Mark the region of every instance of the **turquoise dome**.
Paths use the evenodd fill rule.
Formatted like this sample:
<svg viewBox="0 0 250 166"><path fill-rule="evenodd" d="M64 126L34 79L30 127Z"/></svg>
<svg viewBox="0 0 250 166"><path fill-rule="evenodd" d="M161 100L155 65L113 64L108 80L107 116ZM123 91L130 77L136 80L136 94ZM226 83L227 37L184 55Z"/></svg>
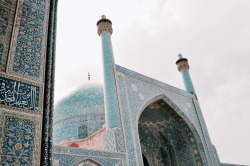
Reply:
<svg viewBox="0 0 250 166"><path fill-rule="evenodd" d="M103 86L96 84L86 84L81 86L80 86L75 90L71 93L62 99L56 104L54 114L53 137L54 143L59 143L65 140L82 139L87 137L100 129L105 123L104 105L104 101Z"/></svg>

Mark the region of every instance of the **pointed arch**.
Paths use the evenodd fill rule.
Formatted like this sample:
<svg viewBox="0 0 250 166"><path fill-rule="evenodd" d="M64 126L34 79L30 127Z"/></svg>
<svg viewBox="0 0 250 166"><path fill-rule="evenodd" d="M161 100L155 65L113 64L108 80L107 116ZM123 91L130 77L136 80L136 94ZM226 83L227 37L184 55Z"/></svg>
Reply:
<svg viewBox="0 0 250 166"><path fill-rule="evenodd" d="M169 98L164 94L157 94L149 99L145 102L143 103L138 112L136 120L137 130L138 136L137 134L138 140L140 140L139 131L139 121L142 114L148 107L153 107L157 106L153 104L157 104L164 105L164 102L172 110L168 112L171 114L171 115L179 125L180 126L181 126L183 131L184 131L186 138L185 138L190 145L191 151L192 154L193 152L193 158L197 166L198 165L206 165L207 163L206 157L204 157L205 149L203 145L200 137L196 129L191 121L175 103ZM141 144L139 144L140 148L141 150Z"/></svg>

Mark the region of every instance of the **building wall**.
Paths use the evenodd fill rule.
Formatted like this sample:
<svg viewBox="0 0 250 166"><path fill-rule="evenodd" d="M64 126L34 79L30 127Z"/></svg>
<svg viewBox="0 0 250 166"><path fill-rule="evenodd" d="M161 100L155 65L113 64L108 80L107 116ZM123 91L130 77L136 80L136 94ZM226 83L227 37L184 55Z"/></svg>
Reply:
<svg viewBox="0 0 250 166"><path fill-rule="evenodd" d="M71 147L75 147L83 149L103 150L104 150L104 135L106 131L106 127L104 127L102 128L88 137L84 139L80 139L69 141L64 141L59 144L58 145L58 146Z"/></svg>
<svg viewBox="0 0 250 166"><path fill-rule="evenodd" d="M209 136L206 130L203 129L205 124L198 114L197 109L198 102L195 96L182 90L152 79L122 67L116 65L116 79L118 91L118 96L120 107L120 112L122 119L124 135L125 145L127 152L128 161L129 165L143 165L141 154L140 139L139 141L137 125L138 127L138 120L142 111L150 104L155 101L162 99L176 111L184 120L188 125L191 130L190 132L195 135L195 139L198 143L195 145L202 145L202 147L198 147L198 151L202 161L206 165L219 165L218 161L213 159L213 156L218 156L213 154L212 147Z"/></svg>
<svg viewBox="0 0 250 166"><path fill-rule="evenodd" d="M45 72L46 64L47 38L50 3L50 0L1 0L0 3L0 85L0 147L0 165L4 165L8 163L10 165L40 165L41 147L46 147L40 145L44 140L42 134L44 116L48 113L44 113ZM48 134L44 131L43 134L47 134L44 138L49 142Z"/></svg>
<svg viewBox="0 0 250 166"><path fill-rule="evenodd" d="M127 166L126 157L127 156L123 153L117 153L94 150L91 150L76 148L62 147L58 146L54 146L53 149L53 166L68 166L77 165L78 163L82 163L83 161L90 160L92 161L92 165L90 166L94 166L93 162L103 166Z"/></svg>

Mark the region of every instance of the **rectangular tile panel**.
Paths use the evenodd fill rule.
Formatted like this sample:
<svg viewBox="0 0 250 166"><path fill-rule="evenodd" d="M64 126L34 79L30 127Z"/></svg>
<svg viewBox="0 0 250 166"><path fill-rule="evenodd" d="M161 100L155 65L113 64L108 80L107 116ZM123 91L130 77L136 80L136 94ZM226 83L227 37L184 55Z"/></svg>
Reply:
<svg viewBox="0 0 250 166"><path fill-rule="evenodd" d="M32 117L28 115L23 115L14 113L9 110L5 110L1 109L0 112L0 136L1 134L0 141L0 165L9 165L30 166L35 165L33 166L39 165L40 159L40 148L41 126L41 122L40 124L41 119L37 117Z"/></svg>
<svg viewBox="0 0 250 166"><path fill-rule="evenodd" d="M12 45L12 49L10 54L10 58L8 66L8 73L14 75L31 80L42 82L44 77L44 70L46 49L47 29L47 24L49 11L48 10L49 5L49 1L39 0L40 1L34 0L24 1L20 1L17 12L17 16L16 23Z"/></svg>
<svg viewBox="0 0 250 166"><path fill-rule="evenodd" d="M27 83L3 77L0 76L0 104L2 107L13 108L18 108L25 111L30 112L37 113L37 114L41 113L41 101L39 101L42 92L41 91L41 87Z"/></svg>

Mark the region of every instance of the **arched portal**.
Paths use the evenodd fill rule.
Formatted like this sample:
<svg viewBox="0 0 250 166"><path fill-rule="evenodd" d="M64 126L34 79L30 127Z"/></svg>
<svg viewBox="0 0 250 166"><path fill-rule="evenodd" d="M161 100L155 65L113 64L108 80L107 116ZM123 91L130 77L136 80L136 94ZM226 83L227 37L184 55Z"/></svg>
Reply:
<svg viewBox="0 0 250 166"><path fill-rule="evenodd" d="M203 165L201 161L200 162L199 150L192 146L195 141L192 132L189 132L189 128L187 124L183 122L182 118L175 112L173 108L169 106L166 102L160 99L150 104L145 108L140 116L138 124L138 128L141 147L142 152L147 158L149 165L162 166L170 166L199 165Z"/></svg>

